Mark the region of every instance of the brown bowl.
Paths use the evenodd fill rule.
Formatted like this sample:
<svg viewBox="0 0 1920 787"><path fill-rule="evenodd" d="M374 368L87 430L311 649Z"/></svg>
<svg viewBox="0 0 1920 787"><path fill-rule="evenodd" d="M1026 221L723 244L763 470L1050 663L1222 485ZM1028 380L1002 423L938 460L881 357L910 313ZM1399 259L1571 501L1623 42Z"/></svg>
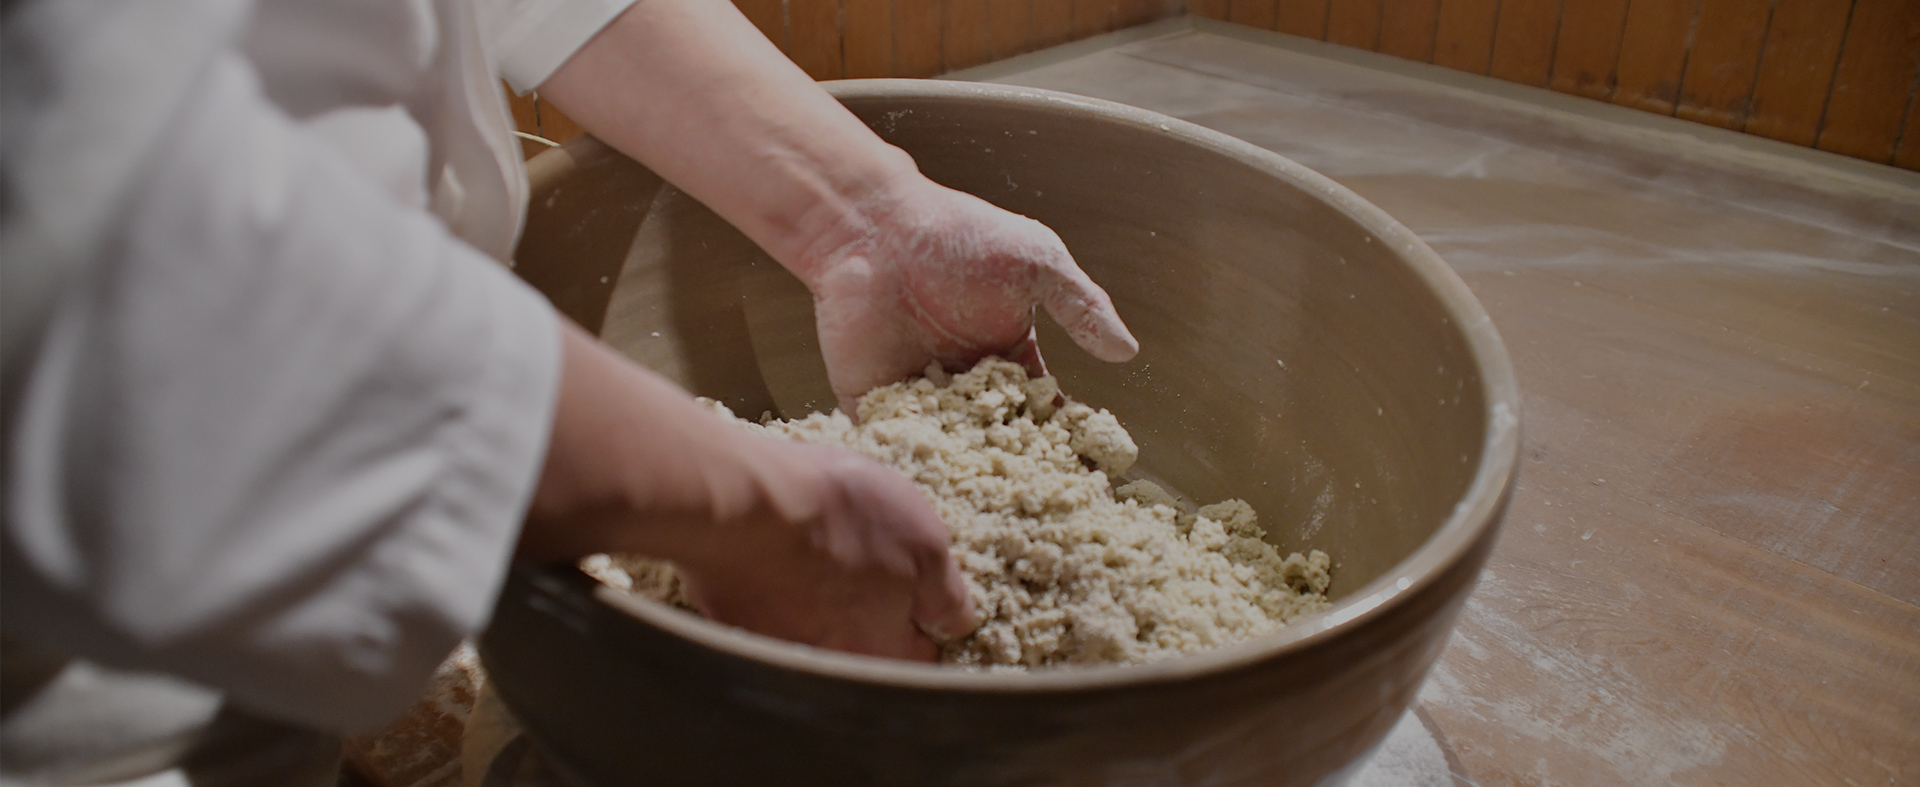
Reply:
<svg viewBox="0 0 1920 787"><path fill-rule="evenodd" d="M1335 558L1334 606L1257 640L1147 665L986 673L828 652L756 635L602 587L570 569L516 567L481 649L498 691L533 737L578 773L603 784L899 785L1099 784L1309 785L1343 767L1383 737L1414 697L1491 547L1517 464L1519 398L1507 354L1481 307L1447 266L1407 229L1345 188L1274 153L1188 123L1131 107L1039 90L941 81L875 80L831 83L828 88L883 137L911 153L929 177L1050 225L1113 299L1143 346L1134 362L1110 366L1087 357L1050 324L1041 331L1047 357L1069 394L1113 411L1139 441L1143 469L1196 499L1246 498L1283 549L1322 548ZM730 226L635 162L583 139L532 160L532 205L516 268L568 313L636 360L746 415L795 415L830 403L805 290Z"/></svg>

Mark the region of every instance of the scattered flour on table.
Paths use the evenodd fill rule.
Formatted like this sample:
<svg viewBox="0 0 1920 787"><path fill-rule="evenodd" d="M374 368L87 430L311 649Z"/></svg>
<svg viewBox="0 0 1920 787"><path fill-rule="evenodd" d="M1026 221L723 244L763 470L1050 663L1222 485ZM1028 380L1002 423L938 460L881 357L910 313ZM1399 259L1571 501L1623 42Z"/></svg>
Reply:
<svg viewBox="0 0 1920 787"><path fill-rule="evenodd" d="M754 432L801 442L847 447L891 466L914 480L932 502L953 536L952 553L965 574L982 624L973 635L944 645L942 662L980 667L1024 667L1145 662L1243 640L1279 629L1298 616L1326 608L1330 560L1322 551L1281 555L1265 539L1251 506L1233 499L1185 512L1175 497L1146 480L1111 486L1138 458L1134 442L1111 414L1071 400L1060 406L1054 378L1029 379L1020 365L990 358L952 378L932 367L927 377L879 388L860 399L858 426L840 412L758 424L741 421L716 402L714 409ZM670 566L644 559L596 556L582 566L604 582L685 606Z"/></svg>

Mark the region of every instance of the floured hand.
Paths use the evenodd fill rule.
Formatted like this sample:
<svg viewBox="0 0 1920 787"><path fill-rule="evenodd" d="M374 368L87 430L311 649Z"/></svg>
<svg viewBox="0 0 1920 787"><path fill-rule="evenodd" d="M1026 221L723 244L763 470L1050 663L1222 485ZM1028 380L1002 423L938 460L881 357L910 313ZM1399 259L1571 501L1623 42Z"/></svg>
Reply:
<svg viewBox="0 0 1920 787"><path fill-rule="evenodd" d="M870 223L854 240L796 265L814 294L819 335L832 386L845 413L869 389L908 378L936 361L950 371L963 371L985 356L999 355L1020 363L1036 376L1046 373L1034 334L1034 307L1041 304L1081 347L1104 361L1125 361L1137 352L1138 344L1121 321L1108 295L1078 267L1058 236L1039 222L1004 211L978 198L939 185L916 175L883 190L864 214Z"/></svg>

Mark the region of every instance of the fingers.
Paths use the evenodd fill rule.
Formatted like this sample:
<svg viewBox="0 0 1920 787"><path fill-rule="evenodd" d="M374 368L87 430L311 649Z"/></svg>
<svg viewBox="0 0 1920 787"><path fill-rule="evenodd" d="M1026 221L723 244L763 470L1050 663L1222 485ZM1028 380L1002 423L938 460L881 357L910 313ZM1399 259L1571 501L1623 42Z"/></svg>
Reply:
<svg viewBox="0 0 1920 787"><path fill-rule="evenodd" d="M1042 266L1044 305L1048 312L1067 332L1076 343L1095 357L1108 362L1129 361L1138 351L1139 345L1120 318L1108 294L1088 277L1062 250L1062 259L1051 265Z"/></svg>
<svg viewBox="0 0 1920 787"><path fill-rule="evenodd" d="M978 624L970 595L962 574L946 549L938 553L920 564L913 609L913 619L918 629L940 642L951 642L972 633Z"/></svg>
<svg viewBox="0 0 1920 787"><path fill-rule="evenodd" d="M959 569L949 551L950 537L945 524L917 487L905 477L877 463L864 465L868 474L862 486L877 517L873 522L887 533L881 538L894 543L883 552L898 548L908 563L894 569L912 571L910 621L917 631L943 642L963 637L976 627L971 598Z"/></svg>

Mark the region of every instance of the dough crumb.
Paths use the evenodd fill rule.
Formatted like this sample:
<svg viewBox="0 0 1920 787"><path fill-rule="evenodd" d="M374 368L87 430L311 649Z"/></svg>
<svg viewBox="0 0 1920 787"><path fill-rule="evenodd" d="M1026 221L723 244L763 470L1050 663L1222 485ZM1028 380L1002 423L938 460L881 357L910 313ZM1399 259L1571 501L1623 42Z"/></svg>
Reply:
<svg viewBox="0 0 1920 787"><path fill-rule="evenodd" d="M1241 641L1278 630L1297 617L1327 608L1330 560L1321 550L1283 555L1266 539L1252 506L1238 499L1189 509L1179 498L1150 481L1131 481L1114 490L1112 479L1132 467L1140 451L1112 414L1066 399L1052 377L1030 380L1018 364L991 357L965 373L948 376L929 366L928 377L879 388L859 400L860 425L838 412L788 421L746 422L712 401L713 410L751 431L789 440L846 447L894 467L917 483L951 530L953 555L965 574L982 625L974 634L943 645L942 662L978 668L1014 668L1147 662ZM668 564L644 558L595 556L582 566L602 581L685 607L687 602Z"/></svg>

